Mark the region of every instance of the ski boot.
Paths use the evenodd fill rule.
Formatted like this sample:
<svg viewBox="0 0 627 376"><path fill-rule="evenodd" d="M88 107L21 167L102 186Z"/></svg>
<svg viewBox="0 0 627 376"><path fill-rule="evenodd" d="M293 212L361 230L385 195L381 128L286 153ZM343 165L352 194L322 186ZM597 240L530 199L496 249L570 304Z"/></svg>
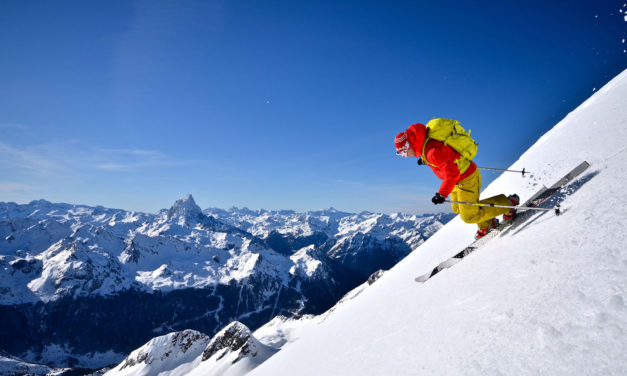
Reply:
<svg viewBox="0 0 627 376"><path fill-rule="evenodd" d="M475 239L479 239L483 237L488 234L491 230L497 228L499 224L499 220L495 218L493 218L489 226L485 228L480 228L475 235Z"/></svg>
<svg viewBox="0 0 627 376"><path fill-rule="evenodd" d="M509 212L503 215L503 219L504 221L508 221L513 220L516 216L516 209L512 208ZM520 202L519 196L517 194L513 194L509 196L508 197L508 198L512 206L518 206Z"/></svg>

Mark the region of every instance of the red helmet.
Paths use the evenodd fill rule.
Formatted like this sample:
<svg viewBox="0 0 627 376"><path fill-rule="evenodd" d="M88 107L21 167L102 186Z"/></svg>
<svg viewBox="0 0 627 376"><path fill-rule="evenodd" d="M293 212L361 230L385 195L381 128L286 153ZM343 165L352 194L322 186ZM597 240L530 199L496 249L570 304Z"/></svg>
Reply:
<svg viewBox="0 0 627 376"><path fill-rule="evenodd" d="M399 155L403 157L407 157L407 154L410 147L409 141L406 132L400 132L395 138L395 142L394 140L397 155Z"/></svg>

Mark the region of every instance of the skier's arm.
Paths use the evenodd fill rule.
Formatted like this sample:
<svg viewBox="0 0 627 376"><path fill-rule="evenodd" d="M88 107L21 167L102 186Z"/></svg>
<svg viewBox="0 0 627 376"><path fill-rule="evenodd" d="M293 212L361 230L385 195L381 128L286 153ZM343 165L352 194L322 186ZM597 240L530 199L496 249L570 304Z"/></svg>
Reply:
<svg viewBox="0 0 627 376"><path fill-rule="evenodd" d="M454 160L459 157L459 154L455 152L452 148L445 146L438 149L434 149L432 154L429 154L430 160L433 159L435 163L439 168L441 174L442 182L438 193L445 197L447 197L453 190L461 175L458 167Z"/></svg>
<svg viewBox="0 0 627 376"><path fill-rule="evenodd" d="M446 198L453 190L458 181L459 181L460 173L459 169L455 163L450 161L445 164L442 167L445 176L438 192L439 193Z"/></svg>

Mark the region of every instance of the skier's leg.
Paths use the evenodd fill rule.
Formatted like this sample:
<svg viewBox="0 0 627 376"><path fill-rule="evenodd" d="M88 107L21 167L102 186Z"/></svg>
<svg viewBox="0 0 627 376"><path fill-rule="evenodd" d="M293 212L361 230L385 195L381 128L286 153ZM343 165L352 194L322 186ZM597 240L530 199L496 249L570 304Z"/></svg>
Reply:
<svg viewBox="0 0 627 376"><path fill-rule="evenodd" d="M483 200L479 200L479 193L481 189L481 175L478 169L473 174L459 183L456 187L459 201L466 202L476 202L484 204L510 205L509 199L504 195L498 195ZM460 215L464 222L469 223L476 223L479 228L488 228L491 224L491 220L498 216L509 212L509 208L489 207L483 207L472 205L459 205Z"/></svg>
<svg viewBox="0 0 627 376"><path fill-rule="evenodd" d="M459 201L458 193L458 189L456 186L453 191L451 193L451 201ZM451 204L452 208L452 211L457 214L461 213L460 212L459 209L459 205L455 203L453 203Z"/></svg>
<svg viewBox="0 0 627 376"><path fill-rule="evenodd" d="M464 202L469 202L473 203L478 202L481 182L481 176L479 170L476 170L475 172L465 179L457 184L454 191L457 191L457 201ZM458 210L463 221L467 223L477 223L477 218L481 217L481 207L473 205L458 205Z"/></svg>
<svg viewBox="0 0 627 376"><path fill-rule="evenodd" d="M500 215L508 213L510 210L509 208L493 207L483 207L483 215L481 219L484 221L488 221ZM492 204L504 206L508 206L512 204L506 195L501 194L486 199L480 200L479 203L484 204Z"/></svg>
<svg viewBox="0 0 627 376"><path fill-rule="evenodd" d="M484 229L490 227L492 222L492 219L488 219L488 220L481 222L477 223L477 225L479 228L480 229Z"/></svg>

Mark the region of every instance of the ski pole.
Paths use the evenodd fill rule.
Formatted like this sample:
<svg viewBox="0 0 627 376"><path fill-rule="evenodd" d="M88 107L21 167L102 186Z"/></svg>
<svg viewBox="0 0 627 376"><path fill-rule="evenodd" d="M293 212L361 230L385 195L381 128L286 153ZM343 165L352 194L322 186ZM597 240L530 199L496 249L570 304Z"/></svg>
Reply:
<svg viewBox="0 0 627 376"><path fill-rule="evenodd" d="M525 170L525 168L522 169L522 171L518 170L501 169L497 168L485 167L477 167L478 169L487 170L497 171L510 172L522 173L523 178L526 174L531 174L530 172ZM427 164L421 159L423 158L418 158L417 164L420 166L424 164Z"/></svg>
<svg viewBox="0 0 627 376"><path fill-rule="evenodd" d="M523 178L527 172L527 174L531 174L530 173L529 171L525 171L525 169L524 167L522 171L518 170L514 170L504 169L485 167L476 167L483 170L491 170L496 171L511 172L522 173Z"/></svg>
<svg viewBox="0 0 627 376"><path fill-rule="evenodd" d="M537 207L519 206L500 205L494 204L486 204L467 202L454 201L450 200L445 200L445 202L464 205L469 205L487 207L492 207L507 208L519 210L526 210L549 211L555 211L555 214L558 215L560 214L560 208L559 204L554 208L541 208Z"/></svg>

